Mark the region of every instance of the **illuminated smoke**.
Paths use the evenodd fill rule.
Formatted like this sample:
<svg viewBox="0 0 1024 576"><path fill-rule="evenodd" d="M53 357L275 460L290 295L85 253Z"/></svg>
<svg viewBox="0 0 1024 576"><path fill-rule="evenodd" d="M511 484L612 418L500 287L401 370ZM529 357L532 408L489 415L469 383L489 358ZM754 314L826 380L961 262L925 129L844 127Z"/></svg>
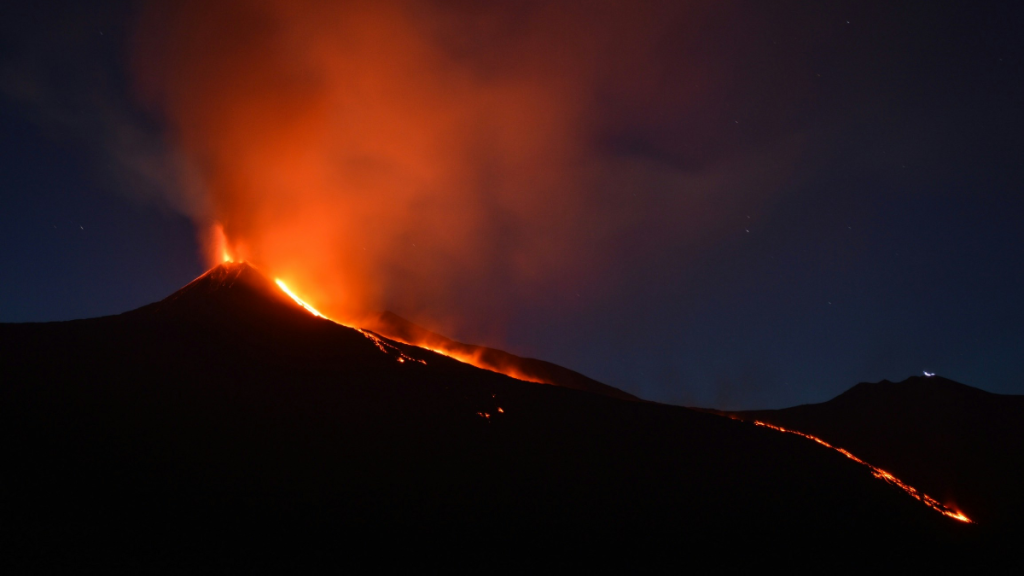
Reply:
<svg viewBox="0 0 1024 576"><path fill-rule="evenodd" d="M480 322L500 322L512 303L539 293L557 293L563 284L609 285L621 231L635 229L678 237L714 229L716 205L729 205L732 191L771 188L793 146L771 146L780 157L745 158L743 171L722 159L713 171L681 170L646 159L610 154L599 145L609 128L601 98L655 115L666 107L708 110L717 80L699 60L668 72L656 69L653 52L669 21L693 19L691 30L700 31L700 14L663 14L634 3L524 3L514 8L444 2L272 0L202 1L153 2L138 24L134 67L141 100L166 120L172 141L186 162L187 198L203 232L211 263L246 260L287 281L328 316L351 323L388 308L437 321L472 315Z"/></svg>

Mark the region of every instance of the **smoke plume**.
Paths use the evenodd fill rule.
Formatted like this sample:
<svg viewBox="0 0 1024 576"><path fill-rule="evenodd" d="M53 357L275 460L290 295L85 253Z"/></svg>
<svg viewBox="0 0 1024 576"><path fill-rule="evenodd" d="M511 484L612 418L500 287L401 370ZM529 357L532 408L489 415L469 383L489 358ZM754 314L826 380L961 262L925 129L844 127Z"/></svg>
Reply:
<svg viewBox="0 0 1024 576"><path fill-rule="evenodd" d="M696 10L631 3L522 3L513 8L483 4L391 1L232 0L160 2L149 6L138 27L134 53L138 92L147 105L163 117L187 169L185 197L207 237L211 263L220 261L214 230L221 226L230 253L282 278L330 317L352 321L385 308L444 324L468 314L485 314L499 324L513 302L581 283L613 283L623 235L651 236L650 242L670 241L689 250L715 228L716 214L775 185L795 146L788 144L759 152L756 138L742 156L743 170L733 170L705 123L720 120L715 102L731 82L704 55L687 53L688 37L703 38L701 28L717 16ZM669 159L639 153L621 126L690 130L697 141L668 147L679 152Z"/></svg>

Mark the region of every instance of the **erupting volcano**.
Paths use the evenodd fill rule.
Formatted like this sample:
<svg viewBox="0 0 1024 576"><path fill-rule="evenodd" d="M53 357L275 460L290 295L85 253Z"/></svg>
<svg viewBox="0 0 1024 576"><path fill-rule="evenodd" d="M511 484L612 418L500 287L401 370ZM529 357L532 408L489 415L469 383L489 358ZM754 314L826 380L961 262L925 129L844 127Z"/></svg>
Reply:
<svg viewBox="0 0 1024 576"><path fill-rule="evenodd" d="M912 552L939 544L966 547L972 540L956 513L846 451L825 451L805 441L704 412L636 400L630 396L559 367L454 342L386 314L374 325L391 330L348 327L327 319L282 280L270 280L245 262L228 262L214 268L164 300L121 315L62 323L0 325L0 345L4 346L2 405L13 471L6 508L14 519L45 518L73 530L98 525L68 549L79 555L108 549L104 541L128 541L147 550L169 546L202 554L197 541L222 541L218 554L247 549L268 539L297 550L341 534L444 534L475 541L482 537L531 550L537 543L557 541L574 551L610 541L629 551L644 542L685 541L709 551L739 545L768 553L783 546L855 542L867 556L888 557L893 542L917 542L907 557L926 562L932 556ZM450 350L459 346L546 373L545 384L460 362ZM442 353L409 343L425 338ZM42 533L30 532L28 542L41 542ZM904 491L946 515L936 514Z"/></svg>
<svg viewBox="0 0 1024 576"><path fill-rule="evenodd" d="M1024 312L1020 215L1024 210L1024 124L1019 21L1005 2L791 2L376 0L56 0L6 3L0 17L0 272L0 564L5 573L307 573L357 569L366 554L374 571L424 572L425 566L532 572L788 571L831 574L855 570L1007 572L1006 563L1024 564L1024 395Z"/></svg>
<svg viewBox="0 0 1024 576"><path fill-rule="evenodd" d="M543 361L520 358L498 350L458 343L413 324L391 313L384 313L373 325L396 341L441 354L471 365L503 374L527 382L555 385L598 393L622 399L635 400L635 397L571 371ZM944 515L963 522L972 522L963 513L952 510L889 473L860 459L846 450L834 446L815 436L755 420L756 425L804 437L842 454L857 463L868 467L874 476L898 487L911 496ZM262 275L245 262L231 262L215 267L184 289L185 291L229 288L239 281L266 288L267 283ZM426 359L412 357L393 343L368 330L355 328L384 353L393 355L398 363L410 361L426 365ZM285 294L313 316L333 322L297 295L278 278L274 283ZM478 412L481 417L490 418L490 413ZM168 300L177 300L180 296L176 294ZM197 284L207 284L206 288L198 288ZM541 372L547 377L534 376ZM504 412L499 406L498 413Z"/></svg>

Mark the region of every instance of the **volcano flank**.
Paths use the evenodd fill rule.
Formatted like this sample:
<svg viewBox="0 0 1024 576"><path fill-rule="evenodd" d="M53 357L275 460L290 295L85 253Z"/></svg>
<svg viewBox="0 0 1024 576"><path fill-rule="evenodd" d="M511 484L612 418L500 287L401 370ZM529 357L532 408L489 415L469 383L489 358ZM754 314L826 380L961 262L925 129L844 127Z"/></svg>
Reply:
<svg viewBox="0 0 1024 576"><path fill-rule="evenodd" d="M895 561L917 566L950 562L976 546L984 528L952 521L875 477L863 466L806 440L709 413L644 401L553 364L517 359L544 371L551 385L516 379L401 342L401 332L420 328L389 316L391 335L347 327L309 313L248 264L226 264L215 268L164 300L117 316L55 323L0 324L0 381L5 463L2 523L9 558L23 568L111 565L179 570L200 566L295 567L297 562L333 562L380 547L405 553L424 547L452 562L487 553L506 561L550 555L578 567L610 561L734 564L785 560L791 566L846 566L852 561ZM386 562L413 563L422 559L395 553ZM518 358L492 349L502 362Z"/></svg>

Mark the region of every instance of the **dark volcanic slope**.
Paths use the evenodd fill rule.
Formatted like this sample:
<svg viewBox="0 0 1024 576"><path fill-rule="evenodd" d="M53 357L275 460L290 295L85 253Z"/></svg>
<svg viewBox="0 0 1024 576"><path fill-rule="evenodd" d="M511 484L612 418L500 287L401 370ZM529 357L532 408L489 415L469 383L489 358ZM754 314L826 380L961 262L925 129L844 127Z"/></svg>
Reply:
<svg viewBox="0 0 1024 576"><path fill-rule="evenodd" d="M658 556L685 563L781 560L792 566L846 565L853 550L860 562L896 551L902 560L934 560L934 550L952 551L978 531L936 514L847 459L802 439L684 408L620 400L564 388L522 382L413 347L381 341L306 313L247 265L220 267L164 301L118 316L60 323L0 325L0 403L4 459L0 524L7 560L34 567L63 561L79 570L91 562L174 568L294 563L318 553L336 564L385 544L387 562L414 562L405 551L428 544L451 562L490 549L494 561L514 559L548 546L579 567L616 558L634 563Z"/></svg>
<svg viewBox="0 0 1024 576"><path fill-rule="evenodd" d="M861 383L828 402L779 410L742 412L736 414L745 419L757 419L815 435L844 448L899 477L944 502L955 506L982 524L1020 528L1024 502L1024 397L993 394L940 377L913 377L901 382Z"/></svg>

